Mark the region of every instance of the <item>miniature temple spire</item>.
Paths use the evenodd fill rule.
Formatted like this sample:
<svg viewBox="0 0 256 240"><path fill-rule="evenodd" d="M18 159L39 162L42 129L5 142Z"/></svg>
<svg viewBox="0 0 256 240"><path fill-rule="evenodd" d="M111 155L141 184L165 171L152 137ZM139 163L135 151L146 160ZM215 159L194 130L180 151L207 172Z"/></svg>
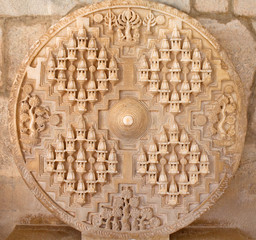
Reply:
<svg viewBox="0 0 256 240"><path fill-rule="evenodd" d="M198 145L195 141L192 141L192 143L190 147L190 156L189 163L198 163L199 161L199 157L200 153Z"/></svg>
<svg viewBox="0 0 256 240"><path fill-rule="evenodd" d="M183 62L187 62L191 61L191 48L190 43L187 36L186 36L183 42L182 49L182 56L181 61Z"/></svg>
<svg viewBox="0 0 256 240"><path fill-rule="evenodd" d="M192 184L192 185L197 183L198 182L198 178L199 174L198 168L196 164L191 164L188 171L189 177L189 183Z"/></svg>
<svg viewBox="0 0 256 240"><path fill-rule="evenodd" d="M172 205L170 206L174 206L177 205L178 201L178 197L179 193L178 191L178 187L175 181L174 175L172 175L171 179L171 183L169 188L169 192L168 195L169 195L167 199L167 204Z"/></svg>
<svg viewBox="0 0 256 240"><path fill-rule="evenodd" d="M152 72L149 82L149 91L154 94L156 94L159 90L159 81L160 83L158 72Z"/></svg>
<svg viewBox="0 0 256 240"><path fill-rule="evenodd" d="M110 60L109 64L108 73L108 79L110 82L115 84L115 81L116 83L119 79L118 78L118 71L117 62L115 58L116 57L112 57Z"/></svg>
<svg viewBox="0 0 256 240"><path fill-rule="evenodd" d="M200 52L198 48L196 48L193 53L192 60L192 72L200 72L201 68L201 58L202 60Z"/></svg>
<svg viewBox="0 0 256 240"><path fill-rule="evenodd" d="M82 51L84 51L86 48L86 40L88 39L86 35L86 31L84 27L81 27L80 29L79 27L77 39L78 41L78 49Z"/></svg>
<svg viewBox="0 0 256 240"><path fill-rule="evenodd" d="M85 120L84 119L82 115L81 114L78 120L78 124L76 130L76 132L77 140L81 141L85 140L86 128Z"/></svg>
<svg viewBox="0 0 256 240"><path fill-rule="evenodd" d="M169 157L168 165L169 165L168 169L168 173L172 174L176 174L179 173L178 167L179 163L177 155L173 146L172 151Z"/></svg>
<svg viewBox="0 0 256 240"><path fill-rule="evenodd" d="M177 51L181 49L181 40L182 40L180 36L180 33L177 27L178 26L175 26L172 32L171 39L171 43L172 49L173 51Z"/></svg>
<svg viewBox="0 0 256 240"><path fill-rule="evenodd" d="M170 106L170 112L180 112L180 98L178 93L176 89L174 88L171 95Z"/></svg>
<svg viewBox="0 0 256 240"><path fill-rule="evenodd" d="M201 72L202 72L202 82L206 85L207 85L211 82L212 68L210 63L208 59L209 58L205 58L205 60L204 60Z"/></svg>
<svg viewBox="0 0 256 240"><path fill-rule="evenodd" d="M93 167L94 162L95 164L95 159L91 156L88 161L90 162L90 169L86 177L87 189L88 193L95 193L96 191L96 178L95 173Z"/></svg>
<svg viewBox="0 0 256 240"><path fill-rule="evenodd" d="M150 67L151 71L159 71L159 54L157 49L155 45L154 45L151 52L150 59Z"/></svg>
<svg viewBox="0 0 256 240"><path fill-rule="evenodd" d="M147 157L144 150L142 146L141 145L140 150L137 163L137 173L141 174L145 174L147 171Z"/></svg>
<svg viewBox="0 0 256 240"><path fill-rule="evenodd" d="M106 48L103 46L100 50L99 55L97 59L98 63L98 65L97 69L100 70L105 70L107 67L107 60L108 60Z"/></svg>
<svg viewBox="0 0 256 240"><path fill-rule="evenodd" d="M139 74L139 81L144 84L149 80L149 65L145 55L144 54L140 57L139 62L139 70L138 68Z"/></svg>
<svg viewBox="0 0 256 240"><path fill-rule="evenodd" d="M86 60L83 58L82 58L78 61L77 72L77 81L78 81L82 83L87 80L87 78L86 74L88 69L87 66Z"/></svg>
<svg viewBox="0 0 256 240"><path fill-rule="evenodd" d="M186 129L182 129L180 137L180 153L183 154L187 154L189 151L189 145L190 143L188 135L186 131L184 130Z"/></svg>
<svg viewBox="0 0 256 240"><path fill-rule="evenodd" d="M181 95L181 101L184 103L189 103L190 101L190 94L191 92L189 82L185 79L182 83L180 91Z"/></svg>
<svg viewBox="0 0 256 240"><path fill-rule="evenodd" d="M66 50L63 43L61 43L61 44L58 51L57 58L57 69L60 70L64 70L68 69L66 67L66 58L67 60L66 56L67 58Z"/></svg>
<svg viewBox="0 0 256 240"><path fill-rule="evenodd" d="M87 151L90 152L94 152L96 148L95 149L96 137L95 131L92 125L89 129L87 139Z"/></svg>
<svg viewBox="0 0 256 240"><path fill-rule="evenodd" d="M180 162L181 162L182 167L182 171L179 177L179 193L182 194L188 194L188 187L189 183L187 174L185 170L185 165L187 164L187 160L184 158L182 158Z"/></svg>
<svg viewBox="0 0 256 240"><path fill-rule="evenodd" d="M117 173L117 163L118 163L116 151L114 147L112 147L109 154L107 163L108 167L108 172L111 174Z"/></svg>
<svg viewBox="0 0 256 240"><path fill-rule="evenodd" d="M69 60L73 61L77 59L76 56L76 52L77 44L76 39L74 35L72 35L69 39L69 41L67 45L68 57Z"/></svg>
<svg viewBox="0 0 256 240"><path fill-rule="evenodd" d="M167 192L167 186L168 182L167 180L167 176L165 172L165 168L164 168L166 163L166 159L164 158L163 157L160 161L161 165L161 169L158 181L159 187L158 193L162 195L165 195Z"/></svg>
<svg viewBox="0 0 256 240"><path fill-rule="evenodd" d="M54 170L54 164L55 160L54 151L52 145L49 145L47 150L46 161L47 167L46 165L47 172L53 172Z"/></svg>
<svg viewBox="0 0 256 240"><path fill-rule="evenodd" d="M170 59L170 45L168 40L166 36L161 40L161 45L160 52L161 60L164 61L169 61Z"/></svg>
<svg viewBox="0 0 256 240"><path fill-rule="evenodd" d="M54 81L56 78L56 63L52 52L50 52L49 57L48 63L47 65L47 69L48 73L47 78L50 82Z"/></svg>
<svg viewBox="0 0 256 240"><path fill-rule="evenodd" d="M170 93L170 89L168 81L165 79L163 79L159 92L160 92L159 101L160 103L166 105L168 102L169 104Z"/></svg>
<svg viewBox="0 0 256 240"><path fill-rule="evenodd" d="M200 171L202 174L206 174L209 173L209 159L207 153L204 151L203 151L200 158Z"/></svg>
<svg viewBox="0 0 256 240"><path fill-rule="evenodd" d="M98 48L97 47L97 43L95 37L91 37L88 44L88 58L86 58L90 61L93 61L97 59L97 52Z"/></svg>
<svg viewBox="0 0 256 240"><path fill-rule="evenodd" d="M166 134L165 129L162 127L159 141L158 142L159 148L159 152L163 155L167 154L168 152L168 138Z"/></svg>
<svg viewBox="0 0 256 240"><path fill-rule="evenodd" d="M177 124L173 115L171 115L169 129L169 141L172 143L178 143L179 139L179 129Z"/></svg>

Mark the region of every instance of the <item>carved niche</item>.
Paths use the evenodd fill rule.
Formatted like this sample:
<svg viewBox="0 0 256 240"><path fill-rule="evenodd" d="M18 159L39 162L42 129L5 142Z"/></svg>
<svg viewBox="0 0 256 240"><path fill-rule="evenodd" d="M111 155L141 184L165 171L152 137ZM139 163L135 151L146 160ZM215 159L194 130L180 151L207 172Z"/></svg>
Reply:
<svg viewBox="0 0 256 240"><path fill-rule="evenodd" d="M220 196L237 168L242 150L245 133L245 112L241 82L226 54L211 35L195 20L171 7L141 0L124 1L112 0L88 6L80 9L62 19L35 43L24 60L14 83L10 100L10 128L17 165L26 182L38 199L51 211L62 220L84 233L114 238L146 237L169 234L191 223L210 207Z"/></svg>

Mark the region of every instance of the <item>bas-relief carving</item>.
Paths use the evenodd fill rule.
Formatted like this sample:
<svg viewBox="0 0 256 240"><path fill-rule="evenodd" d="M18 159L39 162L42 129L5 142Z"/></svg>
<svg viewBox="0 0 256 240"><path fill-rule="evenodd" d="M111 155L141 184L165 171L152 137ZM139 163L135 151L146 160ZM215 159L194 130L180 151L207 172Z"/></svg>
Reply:
<svg viewBox="0 0 256 240"><path fill-rule="evenodd" d="M120 2L116 0L103 2L83 8L66 17L53 27L39 40L23 63L15 81L10 102L10 128L15 146L16 163L26 181L38 198L61 219L86 234L94 234L111 238L147 237L172 233L192 222L211 206L225 189L238 164L243 145L237 138L244 139L245 130L241 83L228 59L213 37L208 34L196 21L172 8L159 4L142 1ZM27 162L32 162L35 167L28 172Z"/></svg>

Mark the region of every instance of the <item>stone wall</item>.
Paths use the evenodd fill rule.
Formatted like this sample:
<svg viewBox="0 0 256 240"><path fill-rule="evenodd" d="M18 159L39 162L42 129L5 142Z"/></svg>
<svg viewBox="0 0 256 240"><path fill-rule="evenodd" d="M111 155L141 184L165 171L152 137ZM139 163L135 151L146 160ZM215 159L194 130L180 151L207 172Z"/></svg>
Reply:
<svg viewBox="0 0 256 240"><path fill-rule="evenodd" d="M248 106L248 130L243 154L240 166L227 191L214 207L192 225L200 227L238 228L248 236L256 238L256 148L256 79L255 71L256 63L256 0L159 0L159 2L165 3L187 13L201 22L226 50L243 82ZM10 88L20 63L31 45L46 31L48 27L57 22L61 17L74 10L87 4L91 4L94 0L10 0L6 1L0 0L0 184L0 239L5 239L17 224L62 224L47 211L30 192L17 170L13 160L7 125L7 107Z"/></svg>

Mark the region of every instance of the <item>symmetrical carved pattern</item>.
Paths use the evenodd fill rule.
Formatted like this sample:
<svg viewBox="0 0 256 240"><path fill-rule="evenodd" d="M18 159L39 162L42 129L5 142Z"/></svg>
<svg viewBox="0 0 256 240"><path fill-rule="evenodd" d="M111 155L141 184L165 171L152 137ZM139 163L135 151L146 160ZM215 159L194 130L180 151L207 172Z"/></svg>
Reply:
<svg viewBox="0 0 256 240"><path fill-rule="evenodd" d="M156 144L153 138L152 138L146 154L142 147L140 151L137 162L137 173L143 175L147 174L147 182L152 185L158 185L158 194L166 196L166 204L173 206L178 205L178 195L185 195L189 194L188 186L197 184L199 180L199 175L201 174L206 175L209 171L209 160L206 152L200 152L198 144L194 141L191 142L187 133L184 129L180 131L173 117L171 120L167 136L165 128L163 128ZM166 174L166 169L168 169ZM170 176L168 180L168 175ZM179 158L177 155L178 152Z"/></svg>
<svg viewBox="0 0 256 240"><path fill-rule="evenodd" d="M96 183L104 184L107 180L107 174L117 174L117 156L114 147L111 150L109 154L107 150L106 142L103 136L98 140L97 140L94 128L91 126L88 131L87 138L86 135L87 130L84 119L81 117L74 132L72 125L68 126L65 140L61 134L59 134L56 140L56 144L55 149L49 144L46 160L46 172L53 173L54 181L59 183L63 190L64 194L69 192L70 196L74 195L74 202L83 205L85 202L86 194L92 194L96 193ZM87 161L90 165L87 175ZM75 146L77 142L78 146Z"/></svg>
<svg viewBox="0 0 256 240"><path fill-rule="evenodd" d="M101 206L99 214L93 216L92 220L92 224L101 228L112 229L115 231L132 231L145 230L151 228L155 228L161 225L161 222L159 218L154 216L152 208L148 207L140 208L140 198L133 195L133 191L131 187L127 186L122 188L121 192L119 197L115 197L113 200L113 204L111 207L105 206Z"/></svg>
<svg viewBox="0 0 256 240"><path fill-rule="evenodd" d="M226 55L213 37L202 28L197 21L178 11L160 4L139 0L124 1L118 0L110 0L80 9L63 19L49 30L33 47L29 55L24 61L14 84L10 101L10 126L17 166L35 195L53 212L65 222L85 233L98 235L112 239L144 237L148 239L154 235L162 235L171 233L191 223L210 207L219 197L227 186L229 178L234 174L240 159L245 132L245 110L241 83Z"/></svg>
<svg viewBox="0 0 256 240"><path fill-rule="evenodd" d="M138 68L139 82L145 85L148 85L148 91L152 94L158 94L158 102L166 106L168 104L170 112L176 113L181 111L180 105L186 105L191 102L191 94L199 94L202 90L202 83L206 86L211 82L211 75L212 71L211 64L206 57L204 61L198 48L192 49L188 38L180 35L180 32L175 25L170 38L167 36L161 40L159 51L155 45L154 45L148 58L144 54L142 55L138 64ZM183 82L181 79L181 75L183 75ZM159 76L161 72L162 77Z"/></svg>
<svg viewBox="0 0 256 240"><path fill-rule="evenodd" d="M52 87L57 81L56 90L61 98L66 92L68 102L72 105L76 105L77 109L81 114L87 111L87 102L94 104L98 99L97 92L100 92L103 96L107 90L108 92L108 82L115 83L118 79L118 72L117 63L114 57L109 60L107 55L107 51L103 45L97 55L98 49L96 39L92 36L88 41L88 46L87 43L88 36L87 38L86 30L82 27L77 32L77 38L74 34L70 36L65 48L63 42L59 47L56 58L51 52L48 62L48 80ZM88 67L88 61L91 66ZM97 62L97 67L95 66L95 62ZM77 85L79 82L79 88Z"/></svg>

